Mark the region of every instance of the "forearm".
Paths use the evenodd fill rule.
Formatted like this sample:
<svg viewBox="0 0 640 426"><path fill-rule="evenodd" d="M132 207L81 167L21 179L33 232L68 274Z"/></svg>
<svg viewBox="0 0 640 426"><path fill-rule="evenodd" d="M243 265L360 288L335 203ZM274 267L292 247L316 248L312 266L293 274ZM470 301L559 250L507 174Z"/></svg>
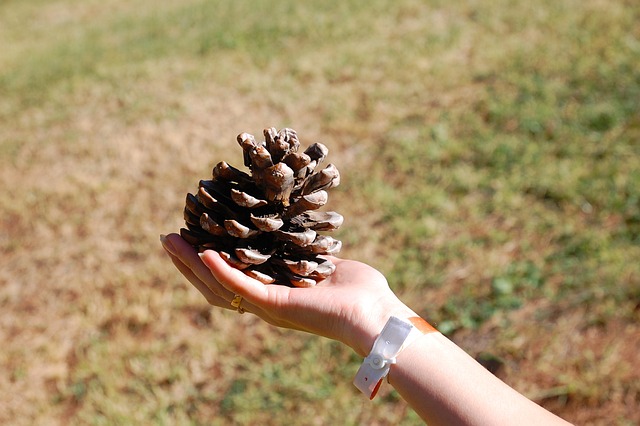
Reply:
<svg viewBox="0 0 640 426"><path fill-rule="evenodd" d="M440 333L431 333L420 337L397 356L397 363L390 369L389 382L417 413L430 425L524 425L567 424L564 420L543 409L514 390L493 375L457 346Z"/></svg>

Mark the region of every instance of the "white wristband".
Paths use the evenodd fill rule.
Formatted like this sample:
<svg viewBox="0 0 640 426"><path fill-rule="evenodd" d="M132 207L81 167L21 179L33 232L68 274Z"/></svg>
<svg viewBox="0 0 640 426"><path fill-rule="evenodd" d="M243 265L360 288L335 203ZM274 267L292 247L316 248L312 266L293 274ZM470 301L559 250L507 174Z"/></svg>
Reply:
<svg viewBox="0 0 640 426"><path fill-rule="evenodd" d="M391 365L396 363L396 358L400 352L412 342L414 338L422 333L410 323L404 321L399 318L391 316L383 328L380 334L375 341L370 354L365 358L356 375L353 383L357 388L371 399L374 398L381 384L383 379L389 372Z"/></svg>

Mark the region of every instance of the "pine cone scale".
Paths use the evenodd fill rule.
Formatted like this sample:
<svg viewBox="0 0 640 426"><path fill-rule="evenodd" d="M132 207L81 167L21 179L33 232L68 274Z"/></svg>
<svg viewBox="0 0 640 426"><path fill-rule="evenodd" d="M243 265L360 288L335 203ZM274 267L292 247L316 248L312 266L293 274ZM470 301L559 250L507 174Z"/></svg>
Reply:
<svg viewBox="0 0 640 426"><path fill-rule="evenodd" d="M252 209L262 207L268 205L268 203L266 200L262 200L252 196L245 192L240 191L235 189L231 189L231 197L235 204L239 205L238 206Z"/></svg>
<svg viewBox="0 0 640 426"><path fill-rule="evenodd" d="M275 231L279 229L284 225L284 221L278 217L273 216L261 217L255 216L251 213L250 218L251 222L260 230L266 232L271 232Z"/></svg>

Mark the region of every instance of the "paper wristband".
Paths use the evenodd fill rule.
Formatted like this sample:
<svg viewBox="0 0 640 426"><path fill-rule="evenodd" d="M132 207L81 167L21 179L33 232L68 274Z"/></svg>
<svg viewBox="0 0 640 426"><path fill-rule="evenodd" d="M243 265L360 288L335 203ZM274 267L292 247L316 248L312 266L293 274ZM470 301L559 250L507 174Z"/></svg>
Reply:
<svg viewBox="0 0 640 426"><path fill-rule="evenodd" d="M437 330L420 317L412 317L405 320L391 316L383 328L380 334L375 341L370 353L364 360L357 373L353 382L355 386L372 400L377 393L384 377L388 375L391 365L396 363L396 357L401 351L412 343L415 338L421 335L433 332L437 332Z"/></svg>

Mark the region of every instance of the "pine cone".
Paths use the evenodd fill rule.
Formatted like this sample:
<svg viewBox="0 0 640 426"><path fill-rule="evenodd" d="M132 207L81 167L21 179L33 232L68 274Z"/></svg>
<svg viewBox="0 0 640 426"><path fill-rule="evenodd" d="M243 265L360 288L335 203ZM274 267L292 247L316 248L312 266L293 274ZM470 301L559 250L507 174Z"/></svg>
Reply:
<svg viewBox="0 0 640 426"><path fill-rule="evenodd" d="M328 153L327 147L315 142L302 153L298 152L300 145L296 132L288 127L279 131L272 127L264 130L265 142L258 143L252 134L242 133L236 138L243 150L244 164L251 170L248 174L221 161L213 169L213 179L200 181L197 195L187 194L184 216L187 228L180 231L182 237L198 251L209 249L216 250L232 265L264 283L288 283L300 287L309 287L334 272L336 266L323 256L337 254L342 246L340 241L317 232L336 230L344 220L339 213L318 211L328 200L327 190L338 185L340 180L338 169L332 163L316 172Z"/></svg>

